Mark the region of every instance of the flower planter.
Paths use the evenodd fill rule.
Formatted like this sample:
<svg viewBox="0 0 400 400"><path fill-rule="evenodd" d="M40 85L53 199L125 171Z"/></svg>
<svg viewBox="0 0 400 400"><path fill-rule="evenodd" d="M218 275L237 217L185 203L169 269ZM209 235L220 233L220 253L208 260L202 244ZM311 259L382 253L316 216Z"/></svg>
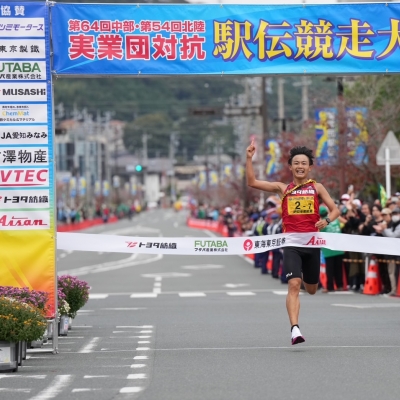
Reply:
<svg viewBox="0 0 400 400"><path fill-rule="evenodd" d="M40 339L30 342L30 343L29 347L32 348L40 348L42 347L44 342L43 338L41 339ZM47 338L46 339L47 341Z"/></svg>
<svg viewBox="0 0 400 400"><path fill-rule="evenodd" d="M28 342L24 341L20 343L22 343L22 360L26 360L27 350L27 343Z"/></svg>
<svg viewBox="0 0 400 400"><path fill-rule="evenodd" d="M18 372L18 343L7 342L5 341L0 341L0 372Z"/></svg>
<svg viewBox="0 0 400 400"><path fill-rule="evenodd" d="M62 315L58 324L58 335L61 336L66 336L68 335L68 331L69 317L65 315Z"/></svg>
<svg viewBox="0 0 400 400"><path fill-rule="evenodd" d="M44 337L48 339L48 340L52 340L53 336L53 324L54 320L47 320L47 327L45 333L44 332Z"/></svg>
<svg viewBox="0 0 400 400"><path fill-rule="evenodd" d="M22 341L21 341L17 343L17 358L18 366L22 366L23 365L22 350Z"/></svg>

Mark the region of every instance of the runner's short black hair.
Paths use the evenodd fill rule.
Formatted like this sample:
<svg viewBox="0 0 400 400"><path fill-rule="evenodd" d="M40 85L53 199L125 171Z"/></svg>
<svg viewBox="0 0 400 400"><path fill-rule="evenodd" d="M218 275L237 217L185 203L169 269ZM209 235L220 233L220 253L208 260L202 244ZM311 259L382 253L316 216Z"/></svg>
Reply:
<svg viewBox="0 0 400 400"><path fill-rule="evenodd" d="M296 146L291 149L289 155L288 164L290 164L291 166L293 158L298 155L304 155L308 157L309 159L309 164L310 166L313 165L314 158L313 151L310 149L304 146Z"/></svg>

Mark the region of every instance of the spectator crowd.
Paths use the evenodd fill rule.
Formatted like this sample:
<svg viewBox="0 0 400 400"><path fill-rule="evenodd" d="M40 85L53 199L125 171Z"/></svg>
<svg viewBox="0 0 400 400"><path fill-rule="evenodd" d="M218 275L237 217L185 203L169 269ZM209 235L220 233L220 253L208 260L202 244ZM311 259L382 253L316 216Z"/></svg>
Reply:
<svg viewBox="0 0 400 400"><path fill-rule="evenodd" d="M340 211L340 217L325 228L324 232L355 235L400 238L400 192L385 201L376 200L370 203L356 198L351 186L348 193L343 194L340 199L335 201ZM352 252L336 251L323 248L321 253L321 263L326 265L326 283L322 289L323 292L350 290L363 293L366 274L366 260L376 259L382 284L381 294L391 296L397 294L397 283L399 279L400 257L391 256L383 254L372 254ZM227 227L228 236L258 236L278 234L282 232L281 203L278 196L273 195L267 198L264 205L260 206L260 201L245 208L238 203L220 208L201 203L191 202L190 209L191 217L206 220L218 221ZM282 267L283 253L282 249L277 249L254 255L254 267L259 268L262 274L271 274L272 278L280 279L282 283L287 283ZM322 219L328 215L328 210L323 203L318 210Z"/></svg>

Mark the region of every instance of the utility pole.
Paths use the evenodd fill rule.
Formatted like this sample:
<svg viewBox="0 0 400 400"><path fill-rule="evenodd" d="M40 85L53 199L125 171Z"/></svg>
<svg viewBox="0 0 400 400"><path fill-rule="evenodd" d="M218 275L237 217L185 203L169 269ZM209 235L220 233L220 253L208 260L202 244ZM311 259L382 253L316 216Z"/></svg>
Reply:
<svg viewBox="0 0 400 400"><path fill-rule="evenodd" d="M304 125L308 120L309 118L309 111L308 92L308 87L311 83L311 80L307 78L309 77L303 76L302 79L302 120Z"/></svg>
<svg viewBox="0 0 400 400"><path fill-rule="evenodd" d="M286 130L285 112L284 93L284 86L285 80L282 78L278 78L278 112L279 124L280 124L279 128L280 132L285 132Z"/></svg>
<svg viewBox="0 0 400 400"><path fill-rule="evenodd" d="M340 194L346 193L345 184L345 170L347 165L347 161L346 134L346 120L344 98L343 94L344 90L343 78L338 76L337 81L337 98L338 120L339 126L338 132L339 136L338 140L339 148L338 160L339 170L339 182Z"/></svg>
<svg viewBox="0 0 400 400"><path fill-rule="evenodd" d="M170 183L170 195L171 201L173 204L176 200L175 182L174 165L175 153L176 137L176 133L172 132L170 136L169 154L169 158L171 167L171 169L168 174L169 175Z"/></svg>

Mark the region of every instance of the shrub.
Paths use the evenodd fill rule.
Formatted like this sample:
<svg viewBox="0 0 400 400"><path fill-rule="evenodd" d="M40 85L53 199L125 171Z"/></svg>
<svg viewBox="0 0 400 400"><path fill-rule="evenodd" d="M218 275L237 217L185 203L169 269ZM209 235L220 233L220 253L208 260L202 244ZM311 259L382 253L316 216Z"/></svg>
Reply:
<svg viewBox="0 0 400 400"><path fill-rule="evenodd" d="M12 342L25 341L32 341L37 340L42 337L46 329L47 323L42 311L37 308L21 302L12 298L1 296L0 299L0 340Z"/></svg>
<svg viewBox="0 0 400 400"><path fill-rule="evenodd" d="M89 288L88 284L84 281L82 281L75 277L68 275L65 275L58 277L58 286L65 296L65 299L68 304L70 308L69 312L67 315L72 318L75 318L77 311L85 305L89 298Z"/></svg>
<svg viewBox="0 0 400 400"><path fill-rule="evenodd" d="M33 306L45 312L46 312L47 308L48 294L47 292L32 290L26 287L22 288L7 286L0 286L0 296L12 298L19 301Z"/></svg>

